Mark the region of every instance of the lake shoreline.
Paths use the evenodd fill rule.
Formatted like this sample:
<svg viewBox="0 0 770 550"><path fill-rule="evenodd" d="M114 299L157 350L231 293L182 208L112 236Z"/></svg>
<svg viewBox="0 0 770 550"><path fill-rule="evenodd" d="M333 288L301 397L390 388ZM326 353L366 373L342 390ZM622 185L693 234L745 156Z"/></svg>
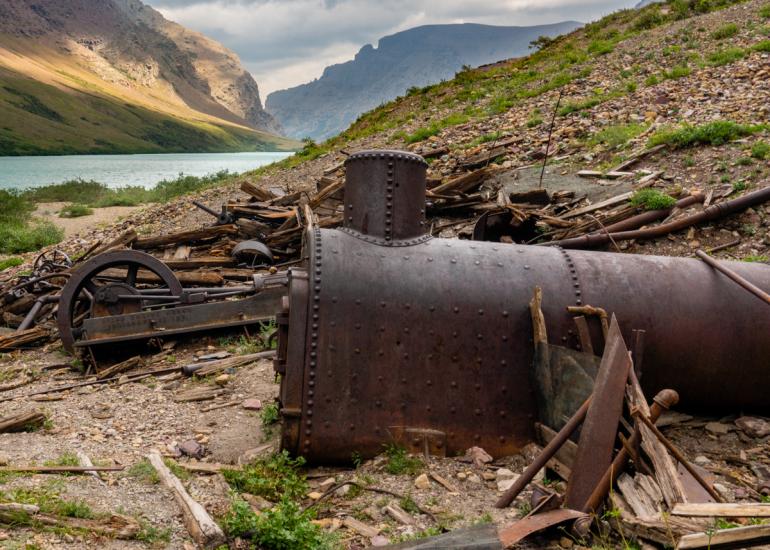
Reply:
<svg viewBox="0 0 770 550"><path fill-rule="evenodd" d="M214 153L189 153L102 155L22 156L0 156L0 190L26 190L75 180L96 181L113 188L138 186L150 189L162 181L176 178L180 175L203 177L226 171L231 175L241 174L287 158L293 153L274 151L268 152Z"/></svg>

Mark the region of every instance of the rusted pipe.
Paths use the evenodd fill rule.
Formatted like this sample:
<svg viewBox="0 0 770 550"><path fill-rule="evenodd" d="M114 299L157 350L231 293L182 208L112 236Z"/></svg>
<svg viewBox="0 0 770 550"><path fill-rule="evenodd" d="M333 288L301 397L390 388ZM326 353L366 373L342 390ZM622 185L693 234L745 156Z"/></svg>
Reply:
<svg viewBox="0 0 770 550"><path fill-rule="evenodd" d="M769 186L726 202L710 206L698 213L684 218L647 229L596 233L585 235L578 237L542 243L546 246L559 246L563 248L590 248L600 246L612 241L619 241L635 239L649 239L665 235L701 223L718 219L750 207L770 200L770 186Z"/></svg>
<svg viewBox="0 0 770 550"><path fill-rule="evenodd" d="M590 396L581 406L557 434L534 460L516 480L512 486L501 496L495 504L495 508L504 508L510 505L511 503L564 444L586 417L591 401Z"/></svg>
<svg viewBox="0 0 770 550"><path fill-rule="evenodd" d="M707 483L700 474L681 453L659 430L652 421L638 411L633 415L647 426L657 438L675 458L695 479L709 494L717 502L723 502L723 500L716 490Z"/></svg>
<svg viewBox="0 0 770 550"><path fill-rule="evenodd" d="M724 266L704 252L705 251L698 249L695 253L699 258L715 269L719 271L748 291L770 305L770 295L746 279L730 269Z"/></svg>
<svg viewBox="0 0 770 550"><path fill-rule="evenodd" d="M611 465L606 471L597 485L589 497L582 511L589 513L595 512L608 493L614 481L623 470L629 454L624 446L619 451ZM660 392L654 397L652 405L650 407L650 421L654 423L662 413L678 402L679 397L676 391L669 389L665 389ZM630 447L635 447L640 438L639 432L635 430L628 442Z"/></svg>
<svg viewBox="0 0 770 550"><path fill-rule="evenodd" d="M661 219L664 219L673 212L676 208L683 209L698 203L703 203L705 196L703 193L694 193L676 202L671 208L667 208L647 211L610 225L606 226L596 233L602 233L606 232L611 233L635 229Z"/></svg>
<svg viewBox="0 0 770 550"><path fill-rule="evenodd" d="M22 322L17 328L17 333L28 329L33 326L36 319L45 304L58 302L59 298L59 295L46 295L37 299L27 314Z"/></svg>

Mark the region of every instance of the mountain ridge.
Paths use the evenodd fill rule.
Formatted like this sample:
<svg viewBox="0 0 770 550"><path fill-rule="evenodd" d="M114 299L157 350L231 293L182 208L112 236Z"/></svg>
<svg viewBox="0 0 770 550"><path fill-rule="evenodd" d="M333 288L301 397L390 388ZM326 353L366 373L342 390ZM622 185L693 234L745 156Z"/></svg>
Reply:
<svg viewBox="0 0 770 550"><path fill-rule="evenodd" d="M163 18L161 14L138 0L0 0L0 114L7 122L0 130L0 154L44 154L98 152L153 152L206 151L293 149L297 144L277 135L282 129L262 107L258 86L235 54L217 42ZM30 101L42 105L59 116L41 116L41 109L30 108ZM103 120L100 111L113 112ZM140 113L131 116L127 106ZM20 90L27 99L19 102Z"/></svg>
<svg viewBox="0 0 770 550"><path fill-rule="evenodd" d="M515 26L496 26L471 23L444 25L424 25L383 37L379 40L376 48L370 44L363 45L352 60L326 67L321 77L303 85L270 93L266 99L266 109L283 123L288 135L297 138L323 139L332 136L345 128L361 114L404 93L410 88L434 83L450 78L465 65L476 66L526 54L531 41L542 35L553 36L574 30L582 24L573 20L551 24L527 27Z"/></svg>

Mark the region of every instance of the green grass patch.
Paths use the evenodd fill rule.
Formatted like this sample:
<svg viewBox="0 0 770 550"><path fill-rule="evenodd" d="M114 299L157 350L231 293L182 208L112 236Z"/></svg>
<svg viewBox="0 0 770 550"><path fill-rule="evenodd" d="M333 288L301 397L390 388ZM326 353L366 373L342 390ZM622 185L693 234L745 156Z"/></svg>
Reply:
<svg viewBox="0 0 770 550"><path fill-rule="evenodd" d="M140 530L134 538L140 542L144 542L150 545L161 545L168 544L171 539L171 528L159 528L148 522L140 519Z"/></svg>
<svg viewBox="0 0 770 550"><path fill-rule="evenodd" d="M16 488L5 491L0 491L0 501L14 502L18 503L35 505L39 507L41 512L60 516L85 519L91 519L97 517L91 508L85 501L79 500L65 500L61 498L56 490L50 487L26 488Z"/></svg>
<svg viewBox="0 0 770 550"><path fill-rule="evenodd" d="M275 403L270 403L263 406L262 410L260 412L260 416L263 427L268 427L273 425L279 421L280 415L279 406Z"/></svg>
<svg viewBox="0 0 770 550"><path fill-rule="evenodd" d="M395 475L415 475L423 469L424 465L421 459L409 455L404 448L394 445L388 445L385 449L385 454L387 459L385 465L385 471L390 474Z"/></svg>
<svg viewBox="0 0 770 550"><path fill-rule="evenodd" d="M0 253L7 254L14 254L37 250L43 247L60 242L63 237L63 231L57 228L51 222L30 219L35 206L19 193L15 191L0 190Z"/></svg>
<svg viewBox="0 0 770 550"><path fill-rule="evenodd" d="M52 460L45 461L44 464L46 466L58 467L79 466L80 462L76 454L68 452L65 452L56 459Z"/></svg>
<svg viewBox="0 0 770 550"><path fill-rule="evenodd" d="M681 64L676 66L675 66L669 71L664 71L662 75L664 79L677 79L685 77L691 75L691 69L685 64Z"/></svg>
<svg viewBox="0 0 770 550"><path fill-rule="evenodd" d="M716 40L723 40L734 36L739 32L738 26L734 23L729 23L722 26L713 32L712 31L711 37Z"/></svg>
<svg viewBox="0 0 770 550"><path fill-rule="evenodd" d="M614 42L610 40L593 40L589 45L587 49L588 53L599 56L604 55L611 53L614 49Z"/></svg>
<svg viewBox="0 0 770 550"><path fill-rule="evenodd" d="M759 11L760 18L761 17L766 19L770 19L770 4L769 4L762 6Z"/></svg>
<svg viewBox="0 0 770 550"><path fill-rule="evenodd" d="M746 56L746 52L742 48L734 47L713 52L707 56L708 63L713 66L721 66L729 64L739 60Z"/></svg>
<svg viewBox="0 0 770 550"><path fill-rule="evenodd" d="M160 481L157 471L147 459L143 459L132 465L127 471L127 475L149 484L158 484Z"/></svg>
<svg viewBox="0 0 770 550"><path fill-rule="evenodd" d="M770 40L764 40L752 46L752 50L760 52L770 53Z"/></svg>
<svg viewBox="0 0 770 550"><path fill-rule="evenodd" d="M631 139L642 133L647 127L642 124L625 124L621 125L613 125L605 128L589 139L589 145L603 144L609 147L615 148L625 144Z"/></svg>
<svg viewBox="0 0 770 550"><path fill-rule="evenodd" d="M765 263L769 260L768 256L762 255L749 255L742 258L740 259L745 262L760 263Z"/></svg>
<svg viewBox="0 0 770 550"><path fill-rule="evenodd" d="M0 272L11 267L15 267L23 264L23 259L19 257L12 257L0 261Z"/></svg>
<svg viewBox="0 0 770 550"><path fill-rule="evenodd" d="M438 134L445 128L462 124L468 121L471 118L467 115L459 113L455 113L437 122L432 123L430 126L419 128L415 132L404 137L404 141L408 144L419 142L427 139Z"/></svg>
<svg viewBox="0 0 770 550"><path fill-rule="evenodd" d="M674 198L658 190L649 188L637 190L631 197L630 201L632 205L642 208L645 210L655 210L672 208L676 202Z"/></svg>
<svg viewBox="0 0 770 550"><path fill-rule="evenodd" d="M292 499L298 499L304 497L308 489L304 475L299 471L306 461L301 457L292 460L287 451L283 451L266 458L262 458L244 466L241 470L235 470L223 469L222 474L231 487L236 491L260 496L275 503L283 498Z"/></svg>
<svg viewBox="0 0 770 550"><path fill-rule="evenodd" d="M700 125L685 125L681 127L664 129L653 134L647 143L651 147L661 144L667 144L679 148L683 148L698 145L707 145L718 146L726 143L752 134L765 129L765 125L749 125L736 123L732 121L716 121Z"/></svg>
<svg viewBox="0 0 770 550"><path fill-rule="evenodd" d="M74 218L86 216L93 214L93 209L86 205L82 204L70 204L60 210L59 217L64 218Z"/></svg>
<svg viewBox="0 0 770 550"><path fill-rule="evenodd" d="M325 532L311 521L315 518L314 510L302 511L297 504L285 498L273 507L264 511L257 515L246 501L235 497L227 514L221 520L222 527L231 538L239 537L252 543L255 547L273 550L332 550L339 547L335 537Z"/></svg>
<svg viewBox="0 0 770 550"><path fill-rule="evenodd" d="M751 156L756 159L763 160L770 156L770 145L766 142L761 141L754 144L751 149Z"/></svg>

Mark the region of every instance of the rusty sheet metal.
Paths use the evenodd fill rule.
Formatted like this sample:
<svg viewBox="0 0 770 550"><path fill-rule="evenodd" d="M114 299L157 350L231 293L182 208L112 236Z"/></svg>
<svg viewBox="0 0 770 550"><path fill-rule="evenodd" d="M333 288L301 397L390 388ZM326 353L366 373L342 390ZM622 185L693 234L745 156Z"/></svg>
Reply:
<svg viewBox="0 0 770 550"><path fill-rule="evenodd" d="M530 535L570 520L575 520L579 518L586 517L586 513L567 508L562 508L530 516L524 519L518 521L508 526L501 527L498 531L500 540L504 548L510 548Z"/></svg>
<svg viewBox="0 0 770 550"><path fill-rule="evenodd" d="M207 330L248 325L274 318L276 313L280 308L285 289L278 287L265 289L262 293L239 300L216 302L133 313L115 316L105 316L86 319L83 323L83 339L76 342L75 346L80 347L190 333Z"/></svg>
<svg viewBox="0 0 770 550"><path fill-rule="evenodd" d="M567 487L565 502L568 507L582 509L607 468L611 465L614 446L620 418L623 409L624 391L631 363L628 351L622 337L617 320L613 314L604 353L595 382L591 404L581 431L576 458Z"/></svg>
<svg viewBox="0 0 770 550"><path fill-rule="evenodd" d="M532 373L532 327L528 307L534 286L543 288L543 311L551 343L576 350L580 339L566 307L590 305L620 314L620 331L629 339L634 328L646 331L642 386L651 395L668 386L679 389L684 409L769 411L766 393L770 377L764 358L770 355L770 340L759 336L770 333L770 318L758 300L697 259L631 255L430 238L424 226L425 183L424 166L410 154L382 152L352 154L347 162L345 227L337 231L315 227L305 235L305 266L294 269L290 292L281 395L288 423L282 441L283 447L312 461L347 462L354 452L366 457L376 454L391 440L389 426L435 430L446 433L448 455L478 444L494 456L510 454L532 439L537 408ZM762 287L770 288L770 268L762 265L732 261L730 268ZM730 332L725 332L723 319L730 319Z"/></svg>

